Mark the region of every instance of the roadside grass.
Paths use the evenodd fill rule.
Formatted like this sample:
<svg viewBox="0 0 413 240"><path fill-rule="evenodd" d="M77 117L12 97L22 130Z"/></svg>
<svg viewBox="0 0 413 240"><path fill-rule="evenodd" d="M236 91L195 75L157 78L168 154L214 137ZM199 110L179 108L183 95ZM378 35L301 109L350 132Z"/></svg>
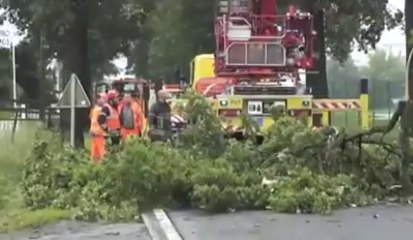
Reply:
<svg viewBox="0 0 413 240"><path fill-rule="evenodd" d="M64 219L70 218L70 212L58 210L50 209L32 211L25 208L21 194L18 187L22 177L22 172L25 160L28 156L32 147L36 140L36 137L42 139L48 139L52 140L52 135L50 132L43 130L34 122L22 122L19 128L15 135L14 142L11 141L11 131L0 131L0 207L0 232L7 232L25 228L35 227Z"/></svg>
<svg viewBox="0 0 413 240"><path fill-rule="evenodd" d="M72 215L70 211L47 209L31 211L25 210L21 209L23 210L12 212L0 218L0 232L3 233L11 232L23 229L35 228L49 224L57 221L62 220L70 219Z"/></svg>
<svg viewBox="0 0 413 240"><path fill-rule="evenodd" d="M343 127L350 130L360 130L361 128L360 114L356 111L348 111L346 112L332 112L331 117L331 121L332 125L339 127ZM370 113L369 120L369 127L385 126L388 122L388 120L386 119L378 119L377 117L375 120L372 113Z"/></svg>
<svg viewBox="0 0 413 240"><path fill-rule="evenodd" d="M361 128L361 124L360 120L359 113L355 111L349 111L345 112L333 112L331 115L331 125L339 127L345 128L348 133L356 133L362 130ZM374 118L373 113L370 113L369 120L369 128L373 127L386 126L390 120L384 119ZM387 141L393 141L397 139L398 129L397 124L394 129L386 135L384 139Z"/></svg>
<svg viewBox="0 0 413 240"><path fill-rule="evenodd" d="M13 119L14 114L12 112L8 111L0 111L0 119Z"/></svg>

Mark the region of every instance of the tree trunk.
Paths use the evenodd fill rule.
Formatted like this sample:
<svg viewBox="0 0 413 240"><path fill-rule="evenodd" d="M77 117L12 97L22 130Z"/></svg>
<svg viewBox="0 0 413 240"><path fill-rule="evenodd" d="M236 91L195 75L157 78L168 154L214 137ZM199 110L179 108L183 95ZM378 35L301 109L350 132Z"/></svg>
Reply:
<svg viewBox="0 0 413 240"><path fill-rule="evenodd" d="M410 52L413 46L411 43L413 39L412 38L413 36L410 34L413 29L413 1L409 0L405 0L405 21L406 41L406 58L408 58ZM408 66L409 72L409 77L408 81L409 81L406 86L409 97L409 99L413 99L413 72L412 65L413 59L410 64L410 66Z"/></svg>
<svg viewBox="0 0 413 240"><path fill-rule="evenodd" d="M326 68L326 56L325 43L324 14L324 10L318 10L314 15L314 29L317 33L317 36L314 42L314 52L319 53L319 58L314 60L314 69L318 74L310 73L306 74L306 81L307 87L311 88L314 98L328 98L328 86Z"/></svg>
<svg viewBox="0 0 413 240"><path fill-rule="evenodd" d="M325 38L324 10L313 10L313 6L310 6L310 12L313 13L314 20L313 23L314 29L317 33L316 39L315 39L313 47L315 53L317 53L318 57L317 59L314 59L314 69L316 73L306 73L306 83L308 89L309 87L312 91L312 94L315 99L325 98L329 98L328 89L328 85L326 69L326 61ZM322 114L313 114L313 126L322 126Z"/></svg>
<svg viewBox="0 0 413 240"><path fill-rule="evenodd" d="M406 92L408 95L408 100L403 110L398 110L398 112L403 112L400 122L401 130L399 133L399 137L398 142L401 149L402 154L399 165L400 180L404 189L408 194L412 194L413 190L412 183L410 177L410 167L411 157L410 140L412 136L412 127L411 121L413 110L413 105L411 101L413 100L413 90L412 71L412 67L411 61L407 67L408 74L408 78L406 84ZM411 39L412 35L410 33L413 29L413 1L409 0L405 0L405 20L406 42L406 53L407 61L409 61L409 56L412 49Z"/></svg>
<svg viewBox="0 0 413 240"><path fill-rule="evenodd" d="M149 49L149 40L145 38L141 40L140 41L136 47L137 54L135 72L137 76L142 76L140 77L148 78L148 69Z"/></svg>
<svg viewBox="0 0 413 240"><path fill-rule="evenodd" d="M80 80L90 100L91 99L92 83L91 85L88 52L88 25L89 21L88 16L88 7L87 3L82 3L78 2L73 6L72 11L74 17L73 21L69 24L69 28L67 34L67 40L64 59L65 68L72 73L76 74ZM88 126L89 121L88 117L90 109L76 109L75 142L76 147L84 147L84 133ZM66 129L70 129L70 111L65 110L62 116L62 127Z"/></svg>

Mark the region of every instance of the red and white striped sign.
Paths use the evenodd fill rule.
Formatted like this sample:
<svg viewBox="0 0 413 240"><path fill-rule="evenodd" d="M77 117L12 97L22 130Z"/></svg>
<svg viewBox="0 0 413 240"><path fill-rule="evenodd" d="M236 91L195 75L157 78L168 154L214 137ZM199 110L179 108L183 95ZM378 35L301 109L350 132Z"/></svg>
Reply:
<svg viewBox="0 0 413 240"><path fill-rule="evenodd" d="M324 110L336 110L355 109L361 109L361 105L359 101L357 100L314 100L312 104L313 108L313 109Z"/></svg>
<svg viewBox="0 0 413 240"><path fill-rule="evenodd" d="M358 101L351 101L349 105L349 108L352 109L360 109L362 108L360 102Z"/></svg>
<svg viewBox="0 0 413 240"><path fill-rule="evenodd" d="M314 101L313 104L313 108L318 109L347 109L348 107L348 103L346 102L332 102L334 101L329 102L325 101L321 102L318 102Z"/></svg>

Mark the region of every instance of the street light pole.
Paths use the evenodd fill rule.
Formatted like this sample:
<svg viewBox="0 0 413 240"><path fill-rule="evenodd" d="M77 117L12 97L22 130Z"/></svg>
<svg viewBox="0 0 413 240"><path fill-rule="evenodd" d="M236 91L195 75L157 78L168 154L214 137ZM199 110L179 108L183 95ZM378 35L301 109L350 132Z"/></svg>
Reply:
<svg viewBox="0 0 413 240"><path fill-rule="evenodd" d="M17 107L17 86L16 69L16 52L15 54L16 49L14 41L14 39L12 39L12 44L11 48L12 54L12 67L13 87L13 105L16 110Z"/></svg>
<svg viewBox="0 0 413 240"><path fill-rule="evenodd" d="M16 71L16 55L15 50L16 52L16 45L14 41L15 33L13 32L12 34L9 30L9 37L11 45L10 45L12 56L12 89L13 103L13 107L16 108L17 108L17 90ZM5 11L7 23L10 23L10 12L9 12L11 7L10 2L10 0L7 0L7 6L8 8L6 13Z"/></svg>

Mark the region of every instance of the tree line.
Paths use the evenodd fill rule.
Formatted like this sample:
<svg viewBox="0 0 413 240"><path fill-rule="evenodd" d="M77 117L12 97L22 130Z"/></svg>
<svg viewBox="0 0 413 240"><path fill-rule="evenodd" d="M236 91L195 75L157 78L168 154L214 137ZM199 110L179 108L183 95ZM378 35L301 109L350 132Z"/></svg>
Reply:
<svg viewBox="0 0 413 240"><path fill-rule="evenodd" d="M391 109L395 107L392 100L404 97L405 77L405 56L396 55L383 49L378 49L368 54L368 58L367 65L356 65L353 59L350 57L343 63L333 59L329 59L327 63L327 71L329 91L330 98L358 98L360 91L360 79L365 77L369 79L370 108L379 109Z"/></svg>
<svg viewBox="0 0 413 240"><path fill-rule="evenodd" d="M30 97L42 99L43 105L46 88L44 78L46 65L53 57L62 61L65 80L72 71L78 75L87 93L91 94L93 81L101 80L102 76L115 70L110 61L121 53L128 58L128 71L143 77L173 79L178 75L186 75L191 58L196 54L214 51L215 45L213 30L214 11L217 1L169 0L119 0L115 1L103 0L15 0L1 2L0 6L9 10L11 20L22 30L27 32L27 39L18 47L18 82ZM344 63L352 50L356 47L363 51L374 48L380 38L382 31L402 25L403 15L400 11L392 12L387 5L388 0L367 0L363 1L353 0L298 0L293 2L303 10L311 12L314 16L314 28L318 35L314 48L318 57L314 68L320 73L306 76L308 85L314 89L316 97L328 97L328 89L326 67L326 54ZM278 9L284 9L291 1L282 0ZM86 112L79 115L79 122L86 122ZM86 126L78 124L78 135Z"/></svg>

